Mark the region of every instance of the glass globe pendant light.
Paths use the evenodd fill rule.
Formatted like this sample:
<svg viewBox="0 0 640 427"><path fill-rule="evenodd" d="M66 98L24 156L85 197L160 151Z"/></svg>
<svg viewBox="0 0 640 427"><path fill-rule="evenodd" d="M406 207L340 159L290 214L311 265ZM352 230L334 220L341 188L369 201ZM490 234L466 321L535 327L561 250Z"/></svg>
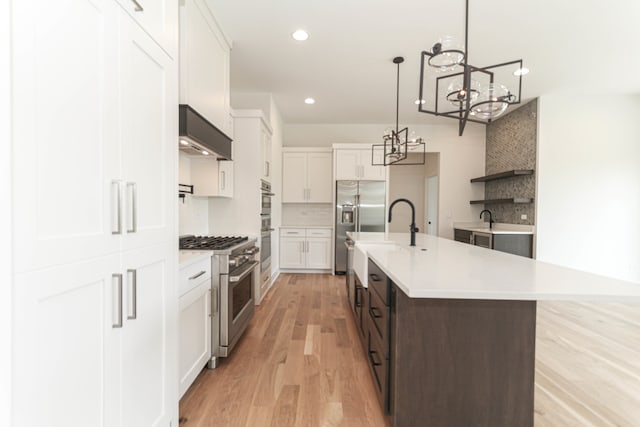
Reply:
<svg viewBox="0 0 640 427"><path fill-rule="evenodd" d="M514 97L505 86L495 83L491 83L482 88L479 95L471 107L470 113L481 119L493 119L498 117L504 113Z"/></svg>

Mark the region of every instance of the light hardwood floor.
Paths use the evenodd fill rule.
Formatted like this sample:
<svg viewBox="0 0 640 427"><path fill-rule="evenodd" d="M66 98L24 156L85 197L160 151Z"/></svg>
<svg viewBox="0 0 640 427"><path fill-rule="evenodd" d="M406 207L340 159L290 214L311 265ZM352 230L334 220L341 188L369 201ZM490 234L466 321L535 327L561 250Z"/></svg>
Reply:
<svg viewBox="0 0 640 427"><path fill-rule="evenodd" d="M282 274L266 297L233 354L212 371L204 370L180 403L181 427L229 426L389 426L389 420L382 414L352 316L346 303L344 276ZM640 304L607 303L539 302L538 308L536 359L535 426L640 426Z"/></svg>

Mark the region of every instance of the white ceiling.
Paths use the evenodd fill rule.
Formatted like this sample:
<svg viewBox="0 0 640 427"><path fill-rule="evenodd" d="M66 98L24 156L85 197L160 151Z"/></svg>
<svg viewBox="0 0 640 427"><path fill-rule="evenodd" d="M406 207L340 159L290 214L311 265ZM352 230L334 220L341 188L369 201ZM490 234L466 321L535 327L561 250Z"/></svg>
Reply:
<svg viewBox="0 0 640 427"><path fill-rule="evenodd" d="M224 31L233 41L231 68L232 103L234 93L272 93L285 123L391 123L395 121L396 66L390 61L396 56L404 56L405 60L400 69L400 124L436 123L448 120L417 112L418 83L421 50L429 50L439 36L448 34L464 38L464 0L208 0ZM545 93L561 91L640 93L640 0L470 0L469 47L469 63L480 67L522 58L532 73L523 78L523 100L531 99ZM289 36L297 28L304 28L311 36L306 42L297 42ZM306 106L303 101L308 96L316 99L316 105Z"/></svg>

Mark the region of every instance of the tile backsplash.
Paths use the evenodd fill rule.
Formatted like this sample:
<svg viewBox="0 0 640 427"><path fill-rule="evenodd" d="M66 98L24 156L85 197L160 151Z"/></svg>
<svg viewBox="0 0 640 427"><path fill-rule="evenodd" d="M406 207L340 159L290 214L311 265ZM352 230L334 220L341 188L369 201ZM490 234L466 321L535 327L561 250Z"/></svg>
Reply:
<svg viewBox="0 0 640 427"><path fill-rule="evenodd" d="M515 169L534 169L534 175L515 177L485 182L485 199L516 198L535 198L536 172L537 121L537 99L526 104L507 115L487 125L486 142L486 175L503 172ZM494 221L505 223L535 225L535 199L533 203L523 204L493 204L485 206L493 213ZM522 219L522 215L526 215L526 219Z"/></svg>
<svg viewBox="0 0 640 427"><path fill-rule="evenodd" d="M333 205L329 203L325 204L282 204L282 225L289 226L331 226L333 214Z"/></svg>

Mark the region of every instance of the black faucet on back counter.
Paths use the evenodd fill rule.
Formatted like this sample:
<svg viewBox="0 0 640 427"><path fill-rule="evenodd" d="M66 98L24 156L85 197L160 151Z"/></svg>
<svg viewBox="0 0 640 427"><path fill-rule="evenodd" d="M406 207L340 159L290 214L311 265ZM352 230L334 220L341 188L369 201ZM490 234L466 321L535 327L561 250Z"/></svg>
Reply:
<svg viewBox="0 0 640 427"><path fill-rule="evenodd" d="M482 219L482 216L485 212L489 214L489 224L491 230L494 222L493 220L491 211L487 210L489 209L485 209L480 212L480 219Z"/></svg>
<svg viewBox="0 0 640 427"><path fill-rule="evenodd" d="M401 198L392 202L389 208L388 222L390 223L392 219L392 210L395 204L399 202L406 202L410 206L412 213L411 223L410 228L411 237L410 238L410 246L416 246L415 243L416 237L415 233L419 231L415 223L415 208L412 202L407 199Z"/></svg>

